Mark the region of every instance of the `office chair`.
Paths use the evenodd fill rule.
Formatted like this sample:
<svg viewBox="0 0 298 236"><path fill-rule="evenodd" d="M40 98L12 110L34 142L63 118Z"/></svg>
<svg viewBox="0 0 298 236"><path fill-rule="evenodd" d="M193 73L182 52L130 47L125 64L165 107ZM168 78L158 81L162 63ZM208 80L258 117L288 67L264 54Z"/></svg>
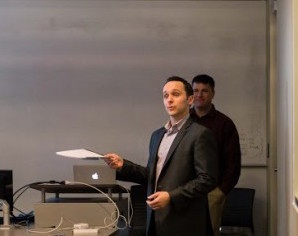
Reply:
<svg viewBox="0 0 298 236"><path fill-rule="evenodd" d="M243 235L243 229L250 229L250 233L252 234L254 233L253 216L253 206L255 193L255 189L247 188L234 188L227 196L224 208L222 217L221 226L222 231L221 235ZM235 228L242 229L241 234L232 234L223 229L230 227Z"/></svg>

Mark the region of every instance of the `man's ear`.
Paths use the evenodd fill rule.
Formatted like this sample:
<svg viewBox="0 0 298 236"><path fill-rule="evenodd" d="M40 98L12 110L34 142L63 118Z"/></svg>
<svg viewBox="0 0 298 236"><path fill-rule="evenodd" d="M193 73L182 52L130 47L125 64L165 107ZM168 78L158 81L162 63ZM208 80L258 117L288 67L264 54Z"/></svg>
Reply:
<svg viewBox="0 0 298 236"><path fill-rule="evenodd" d="M188 97L188 104L191 106L192 105L194 100L194 96L192 95Z"/></svg>

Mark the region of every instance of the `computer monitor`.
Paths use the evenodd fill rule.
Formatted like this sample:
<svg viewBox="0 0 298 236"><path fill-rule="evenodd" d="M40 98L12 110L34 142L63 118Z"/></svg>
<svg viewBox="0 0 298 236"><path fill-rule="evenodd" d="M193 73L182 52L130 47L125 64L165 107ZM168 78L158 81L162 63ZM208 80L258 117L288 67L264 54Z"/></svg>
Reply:
<svg viewBox="0 0 298 236"><path fill-rule="evenodd" d="M13 177L12 170L0 170L0 199L6 200L10 207L10 210L12 213L13 209Z"/></svg>

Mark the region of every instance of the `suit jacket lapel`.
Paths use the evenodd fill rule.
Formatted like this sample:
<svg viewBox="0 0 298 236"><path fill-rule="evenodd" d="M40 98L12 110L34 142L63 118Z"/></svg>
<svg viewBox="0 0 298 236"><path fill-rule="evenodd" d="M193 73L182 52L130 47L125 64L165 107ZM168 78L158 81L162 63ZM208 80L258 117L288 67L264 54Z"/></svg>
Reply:
<svg viewBox="0 0 298 236"><path fill-rule="evenodd" d="M166 129L161 129L154 141L154 143L152 149L152 158L153 162L151 162L155 165L157 161L157 156L159 147L162 139L166 131Z"/></svg>
<svg viewBox="0 0 298 236"><path fill-rule="evenodd" d="M150 159L151 157L150 165L151 165L150 169L149 180L149 184L151 185L152 191L154 190L155 186L156 170L156 166L158 158L158 150L162 139L166 131L166 129L164 128L159 131L154 138L152 146L151 154Z"/></svg>

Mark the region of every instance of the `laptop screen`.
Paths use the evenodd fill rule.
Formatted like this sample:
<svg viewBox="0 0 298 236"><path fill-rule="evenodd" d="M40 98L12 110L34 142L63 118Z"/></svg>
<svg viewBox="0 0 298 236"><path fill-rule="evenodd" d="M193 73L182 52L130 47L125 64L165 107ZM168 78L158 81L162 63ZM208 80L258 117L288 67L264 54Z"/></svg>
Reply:
<svg viewBox="0 0 298 236"><path fill-rule="evenodd" d="M116 170L112 169L108 165L104 164L105 165L74 165L73 168L73 173L74 181L77 182L81 182L89 184L115 184L117 183L116 178Z"/></svg>

